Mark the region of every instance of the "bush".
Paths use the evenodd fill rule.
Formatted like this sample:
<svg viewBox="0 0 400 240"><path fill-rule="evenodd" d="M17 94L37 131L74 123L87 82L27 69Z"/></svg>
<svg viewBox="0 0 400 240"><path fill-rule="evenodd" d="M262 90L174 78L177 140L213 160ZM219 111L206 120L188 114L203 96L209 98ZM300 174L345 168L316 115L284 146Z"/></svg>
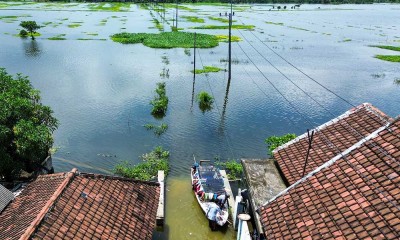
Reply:
<svg viewBox="0 0 400 240"><path fill-rule="evenodd" d="M22 29L19 34L21 37L27 37L28 33L26 30Z"/></svg>
<svg viewBox="0 0 400 240"><path fill-rule="evenodd" d="M167 110L168 104L168 98L166 95L166 91L165 86L166 86L165 82L159 82L158 84L157 82L157 87L155 91L157 95L157 96L153 97L155 98L149 103L154 106L153 107L152 112L151 112L153 116L157 118L161 118L165 116Z"/></svg>
<svg viewBox="0 0 400 240"><path fill-rule="evenodd" d="M156 178L159 170L163 170L166 176L169 171L169 167L168 163L169 157L169 152L165 150L160 146L158 146L152 151L141 156L141 157L144 162L138 164L133 166L126 161L119 164L115 167L114 171L115 173L124 177L131 178L148 181Z"/></svg>
<svg viewBox="0 0 400 240"><path fill-rule="evenodd" d="M243 168L243 166L235 160L233 159L232 159L225 162L222 162L218 160L214 164L220 168L224 168L226 170L228 177L230 180L234 180L242 178Z"/></svg>
<svg viewBox="0 0 400 240"><path fill-rule="evenodd" d="M212 105L214 101L213 97L206 92L205 91L201 91L197 96L197 101L199 102L199 106L200 110L204 113L206 111L210 111L212 109Z"/></svg>
<svg viewBox="0 0 400 240"><path fill-rule="evenodd" d="M272 151L278 147L286 143L295 138L296 138L296 135L294 134L285 134L287 135L279 136L274 136L268 137L265 141L265 142L268 146L268 151L270 155L272 155Z"/></svg>

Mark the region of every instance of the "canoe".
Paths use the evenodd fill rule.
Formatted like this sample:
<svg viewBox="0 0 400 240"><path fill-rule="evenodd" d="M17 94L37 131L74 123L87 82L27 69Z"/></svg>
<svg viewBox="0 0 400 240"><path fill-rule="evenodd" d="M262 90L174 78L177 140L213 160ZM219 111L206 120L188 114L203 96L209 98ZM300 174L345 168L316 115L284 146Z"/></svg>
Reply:
<svg viewBox="0 0 400 240"><path fill-rule="evenodd" d="M229 213L228 210L228 203L227 198L230 196L226 193L222 175L220 173L219 169L212 165L211 165L209 160L200 160L200 163L195 162L191 169L191 180L194 194L196 199L209 221L210 226L212 230L216 230L216 225L220 226L224 226L227 222Z"/></svg>

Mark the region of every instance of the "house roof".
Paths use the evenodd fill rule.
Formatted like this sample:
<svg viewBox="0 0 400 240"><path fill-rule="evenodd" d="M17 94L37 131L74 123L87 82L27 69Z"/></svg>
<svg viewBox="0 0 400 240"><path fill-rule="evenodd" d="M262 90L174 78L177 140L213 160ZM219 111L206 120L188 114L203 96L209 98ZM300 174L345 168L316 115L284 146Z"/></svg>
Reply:
<svg viewBox="0 0 400 240"><path fill-rule="evenodd" d="M14 199L14 197L13 193L0 184L0 214L4 208Z"/></svg>
<svg viewBox="0 0 400 240"><path fill-rule="evenodd" d="M317 168L335 156L338 151L344 151L356 143L393 119L392 119L369 103L365 103L351 109L340 116L314 129L314 136L312 141L312 145L306 166L304 174L305 175ZM291 185L303 177L303 169L308 148L308 140L307 133L306 133L279 147L273 151L273 156L277 161L286 179ZM334 143L335 149L331 148Z"/></svg>
<svg viewBox="0 0 400 240"><path fill-rule="evenodd" d="M385 125L332 158L328 161L299 180L265 204L259 211L265 235L269 239L396 239L400 238L400 126L400 119L398 118L391 123Z"/></svg>
<svg viewBox="0 0 400 240"><path fill-rule="evenodd" d="M98 239L102 238L109 239L151 239L154 228L160 188L158 183L141 181L102 175L79 173L75 171L67 174L54 174L41 176L27 187L21 194L22 199L17 198L7 209L9 216L14 216L6 223L2 223L3 214L0 215L0 239L18 239L22 236L26 239L30 238L35 239ZM28 212L29 218L28 220L20 204L35 207L34 211ZM12 230L22 220L18 231ZM53 175L58 176L59 180L52 179Z"/></svg>

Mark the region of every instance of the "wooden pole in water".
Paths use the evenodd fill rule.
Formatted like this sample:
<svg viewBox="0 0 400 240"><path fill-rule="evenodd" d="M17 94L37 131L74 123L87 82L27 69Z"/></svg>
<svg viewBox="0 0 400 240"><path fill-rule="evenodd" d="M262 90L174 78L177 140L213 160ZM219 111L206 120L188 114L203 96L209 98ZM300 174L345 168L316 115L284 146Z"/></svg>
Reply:
<svg viewBox="0 0 400 240"><path fill-rule="evenodd" d="M176 2L176 27L175 25L176 28L176 32L178 29L178 0Z"/></svg>

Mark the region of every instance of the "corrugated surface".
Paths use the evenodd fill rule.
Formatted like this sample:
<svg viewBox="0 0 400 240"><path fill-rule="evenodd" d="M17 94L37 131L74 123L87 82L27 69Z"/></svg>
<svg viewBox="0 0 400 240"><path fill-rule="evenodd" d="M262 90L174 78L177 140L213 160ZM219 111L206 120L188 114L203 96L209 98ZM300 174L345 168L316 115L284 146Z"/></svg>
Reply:
<svg viewBox="0 0 400 240"><path fill-rule="evenodd" d="M14 197L11 191L10 191L0 184L0 214L6 206L14 199Z"/></svg>

